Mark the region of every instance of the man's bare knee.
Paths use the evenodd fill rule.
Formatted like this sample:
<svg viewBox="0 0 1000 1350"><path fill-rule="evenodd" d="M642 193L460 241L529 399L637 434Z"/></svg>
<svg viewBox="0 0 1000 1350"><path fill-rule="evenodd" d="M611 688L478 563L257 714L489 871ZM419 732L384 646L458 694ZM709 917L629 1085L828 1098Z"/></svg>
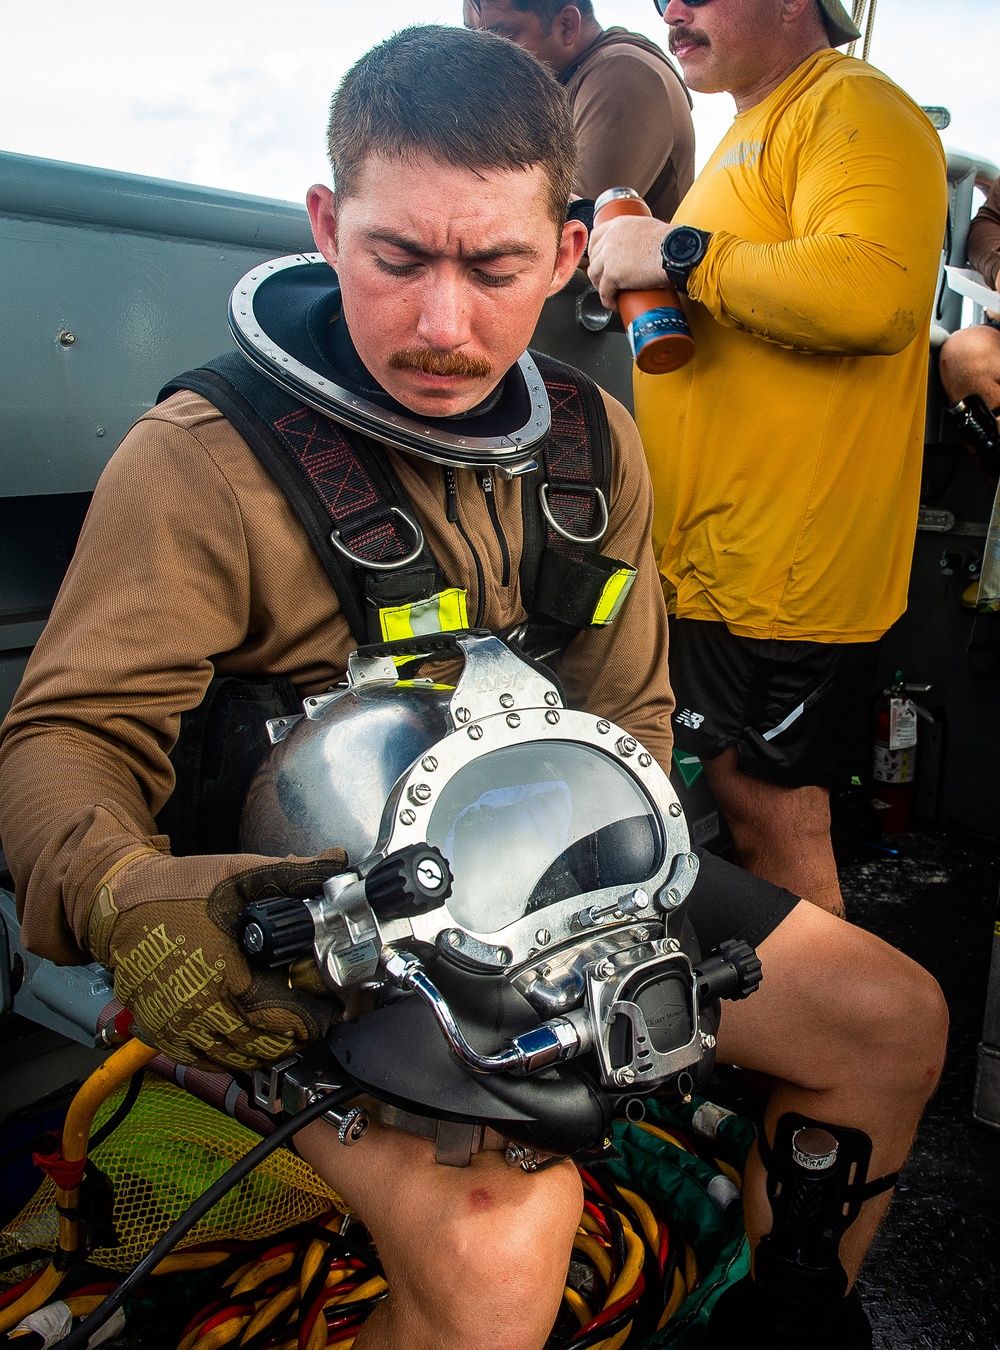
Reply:
<svg viewBox="0 0 1000 1350"><path fill-rule="evenodd" d="M986 382L1000 383L1000 332L983 324L958 330L947 339L941 350L939 365L941 377L949 397L954 400L976 391Z"/></svg>
<svg viewBox="0 0 1000 1350"><path fill-rule="evenodd" d="M438 1211L434 1231L422 1234L419 1250L409 1253L409 1294L419 1308L421 1317L432 1325L446 1323L456 1342L496 1350L525 1350L545 1343L558 1312L574 1237L583 1207L582 1187L576 1168L567 1163L532 1176L508 1172L503 1165L468 1171L462 1185L452 1188L454 1203Z"/></svg>

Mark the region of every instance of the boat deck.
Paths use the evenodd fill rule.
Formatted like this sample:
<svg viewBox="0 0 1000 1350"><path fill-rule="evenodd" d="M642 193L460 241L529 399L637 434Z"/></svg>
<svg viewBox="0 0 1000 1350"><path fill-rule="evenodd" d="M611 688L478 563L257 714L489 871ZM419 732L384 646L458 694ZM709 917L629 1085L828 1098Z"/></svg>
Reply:
<svg viewBox="0 0 1000 1350"><path fill-rule="evenodd" d="M849 918L903 950L934 973L945 991L952 1017L948 1057L941 1084L925 1116L893 1204L863 1270L860 1286L875 1327L875 1350L996 1350L1000 1345L1000 1134L973 1123L971 1111L977 1045L980 1040L1000 871L996 848L939 834L921 833L898 838L899 860L877 855L840 869Z"/></svg>

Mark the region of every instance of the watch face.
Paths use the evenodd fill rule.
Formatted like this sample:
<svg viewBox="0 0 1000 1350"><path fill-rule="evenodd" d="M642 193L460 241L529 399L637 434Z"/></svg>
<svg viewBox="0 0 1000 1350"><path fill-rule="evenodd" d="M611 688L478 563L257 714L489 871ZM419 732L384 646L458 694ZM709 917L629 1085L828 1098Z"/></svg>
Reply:
<svg viewBox="0 0 1000 1350"><path fill-rule="evenodd" d="M700 234L693 229L679 228L672 232L667 238L667 251L672 262L679 264L685 264L699 256L703 246Z"/></svg>

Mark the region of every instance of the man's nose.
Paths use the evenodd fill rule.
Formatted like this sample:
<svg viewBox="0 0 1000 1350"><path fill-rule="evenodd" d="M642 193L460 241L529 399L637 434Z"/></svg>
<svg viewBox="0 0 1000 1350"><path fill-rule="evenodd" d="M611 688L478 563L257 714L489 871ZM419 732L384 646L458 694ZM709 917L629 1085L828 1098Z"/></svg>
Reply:
<svg viewBox="0 0 1000 1350"><path fill-rule="evenodd" d="M429 346L440 351L451 351L466 343L470 336L469 321L463 286L460 279L439 275L430 280L422 298L420 314L417 325L417 335Z"/></svg>
<svg viewBox="0 0 1000 1350"><path fill-rule="evenodd" d="M663 21L667 24L679 24L689 21L692 12L690 7L682 0L668 0L666 7L662 12Z"/></svg>

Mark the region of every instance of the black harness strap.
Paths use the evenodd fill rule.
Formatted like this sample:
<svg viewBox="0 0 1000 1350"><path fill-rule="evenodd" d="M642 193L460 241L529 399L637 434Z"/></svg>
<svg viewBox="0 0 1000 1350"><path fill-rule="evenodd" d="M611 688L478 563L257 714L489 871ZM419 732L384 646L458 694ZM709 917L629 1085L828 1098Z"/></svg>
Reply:
<svg viewBox="0 0 1000 1350"><path fill-rule="evenodd" d="M405 494L379 445L359 437L287 394L234 351L175 378L160 391L157 403L183 388L202 395L220 411L243 438L290 503L340 601L342 611L358 643L368 642L372 636L366 600L374 574L365 567L399 560L412 552L416 540L405 518L415 519ZM392 599L398 603L432 594L437 572L426 543L415 565L392 575ZM359 563L354 564L330 543L331 525Z"/></svg>
<svg viewBox="0 0 1000 1350"><path fill-rule="evenodd" d="M576 560L596 551L600 544L582 545L565 538L545 518L537 495L540 482L547 482L549 513L563 529L579 538L593 534L600 523L602 510L597 494L598 488L607 500L611 469L610 431L604 404L595 384L581 372L545 354L531 352L548 391L551 410L551 431L540 453L540 472L523 479L522 502L524 537L520 571L521 592L526 610L532 612L546 549Z"/></svg>
<svg viewBox="0 0 1000 1350"><path fill-rule="evenodd" d="M200 394L217 407L240 434L289 501L325 571L355 638L362 644L380 637L376 618L381 605L404 604L431 596L441 586L441 575L425 543L419 557L408 567L380 572L379 567L407 556L414 549L413 510L380 444L353 433L284 391L235 351L173 379L160 393L158 402L184 388ZM521 590L530 621L565 629L562 644L590 621L588 616L606 578L609 560L598 560L599 540L580 542L598 531L605 514L611 467L610 433L604 404L595 385L585 375L546 355L532 353L546 386L551 406L551 433L539 451L540 469L522 479L523 547L520 569ZM548 512L558 529L545 516L538 497L541 484L546 487ZM331 529L355 558L349 559L331 543Z"/></svg>

